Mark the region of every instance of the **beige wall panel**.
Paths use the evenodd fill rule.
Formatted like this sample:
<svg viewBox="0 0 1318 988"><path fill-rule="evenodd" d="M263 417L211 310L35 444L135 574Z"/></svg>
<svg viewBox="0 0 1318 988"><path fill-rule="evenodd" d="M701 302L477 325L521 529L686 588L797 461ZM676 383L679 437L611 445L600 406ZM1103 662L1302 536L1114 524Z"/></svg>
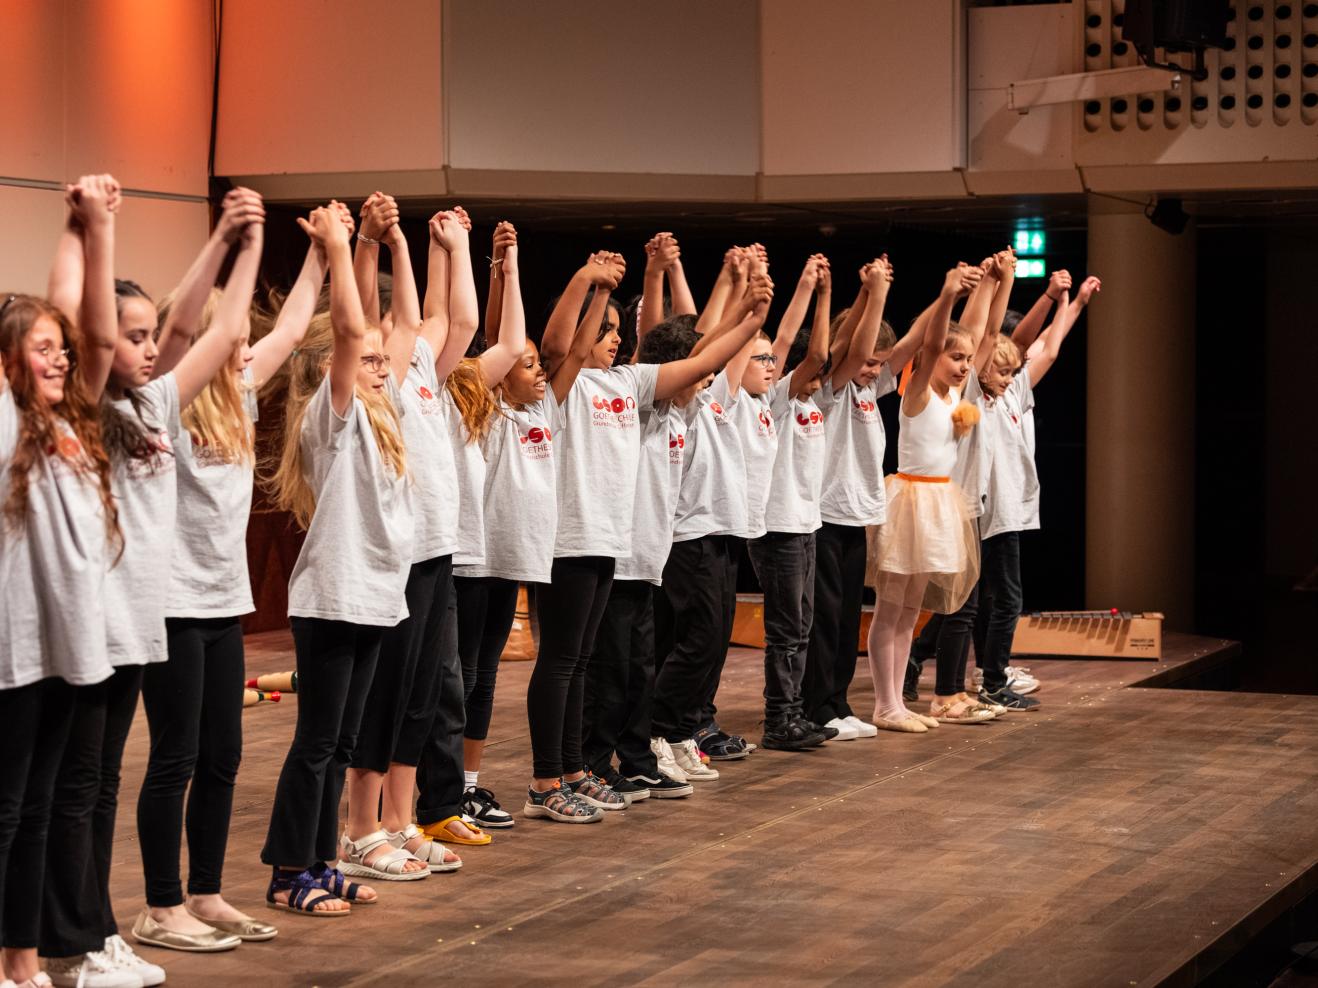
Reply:
<svg viewBox="0 0 1318 988"><path fill-rule="evenodd" d="M207 190L207 162L213 69L211 4L202 0L94 0L69 3L66 42L67 143L65 176L71 179L87 171L112 172L125 187L190 195L204 195Z"/></svg>
<svg viewBox="0 0 1318 988"><path fill-rule="evenodd" d="M205 242L210 232L207 204L140 198L127 198L120 212L116 226L116 273L138 282L154 298L158 299L175 287Z"/></svg>
<svg viewBox="0 0 1318 988"><path fill-rule="evenodd" d="M441 21L439 0L392 0L384 5L353 0L225 0L216 165L216 174L227 175L436 169L443 165L441 78ZM497 48L481 52L481 86L499 85L489 70L496 53L501 60L508 54Z"/></svg>
<svg viewBox="0 0 1318 988"><path fill-rule="evenodd" d="M964 165L964 88L960 4L953 0L818 0L809 4L788 0L761 0L763 171L766 175L799 174L947 171Z"/></svg>
<svg viewBox="0 0 1318 988"><path fill-rule="evenodd" d="M0 185L0 214L4 219L5 236L0 239L0 293L20 292L45 296L50 263L64 218L63 195L55 191Z"/></svg>
<svg viewBox="0 0 1318 988"><path fill-rule="evenodd" d="M968 100L970 185L976 193L1080 191L1079 176L1074 172L1073 145L1074 107L1070 104L1038 107L1023 115L1007 107L1007 87L1017 81L1077 72L1073 9L1068 3L1020 7L978 8L968 11ZM1063 172L1040 188L1036 173L1048 170ZM977 185L975 173L1020 173L1016 181L1011 174L984 175Z"/></svg>
<svg viewBox="0 0 1318 988"><path fill-rule="evenodd" d="M27 0L0 0L0 22L3 26L4 53L0 60L0 137L0 176L55 180L63 176L64 144L63 113L64 101L63 58L64 3Z"/></svg>
<svg viewBox="0 0 1318 988"><path fill-rule="evenodd" d="M675 173L753 176L759 166L757 17L754 0L672 0L662 4L616 4L605 11L562 0L526 4L517 0L444 3L448 151L453 168L490 171Z"/></svg>

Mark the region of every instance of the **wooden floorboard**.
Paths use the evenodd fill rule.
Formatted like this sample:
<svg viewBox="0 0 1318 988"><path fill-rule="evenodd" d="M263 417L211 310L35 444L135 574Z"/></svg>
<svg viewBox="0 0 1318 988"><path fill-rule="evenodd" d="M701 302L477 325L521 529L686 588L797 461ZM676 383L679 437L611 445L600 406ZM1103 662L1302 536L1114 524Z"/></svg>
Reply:
<svg viewBox="0 0 1318 988"><path fill-rule="evenodd" d="M267 871L257 862L275 779L292 730L296 699L250 709L224 884L231 901L281 925L278 940L220 955L192 956L143 948L177 987L269 979L283 985L599 984L1135 985L1186 983L1215 965L1277 905L1310 890L1318 868L1318 698L1132 687L1144 681L1185 681L1199 664L1220 664L1231 643L1168 635L1166 661L1034 660L1043 708L979 727L944 727L923 736L883 735L799 755L765 751L719 768L724 776L684 801L648 801L587 828L523 821L488 847L463 849L464 869L420 882L380 886L383 901L344 920L312 920L271 912L262 906ZM516 810L530 764L523 703L530 663L503 663L483 781ZM113 902L127 927L143 900L133 807L148 750L141 713L127 747L113 877ZM719 698L723 725L756 738L762 679L761 653L734 649ZM248 638L252 673L291 668L291 643L282 632ZM871 691L863 657L852 697L862 712Z"/></svg>

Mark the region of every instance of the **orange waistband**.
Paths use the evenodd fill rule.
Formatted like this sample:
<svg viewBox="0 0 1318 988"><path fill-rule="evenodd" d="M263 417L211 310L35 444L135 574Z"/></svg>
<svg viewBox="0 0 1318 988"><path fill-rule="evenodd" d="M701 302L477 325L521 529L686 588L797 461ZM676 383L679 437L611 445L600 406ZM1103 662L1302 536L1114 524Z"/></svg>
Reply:
<svg viewBox="0 0 1318 988"><path fill-rule="evenodd" d="M923 483L946 483L950 482L950 477L944 476L934 476L914 475L901 472L897 472L896 476L907 481Z"/></svg>

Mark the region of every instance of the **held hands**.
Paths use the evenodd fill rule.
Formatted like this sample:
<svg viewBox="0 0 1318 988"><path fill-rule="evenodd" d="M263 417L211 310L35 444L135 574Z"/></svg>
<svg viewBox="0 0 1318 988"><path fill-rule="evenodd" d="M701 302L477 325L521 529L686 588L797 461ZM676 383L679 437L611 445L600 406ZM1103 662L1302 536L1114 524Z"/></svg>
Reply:
<svg viewBox="0 0 1318 988"><path fill-rule="evenodd" d="M468 249L469 245L468 229L463 224L463 214L459 215L456 210L438 212L432 216L429 222L430 235L433 242L450 253Z"/></svg>
<svg viewBox="0 0 1318 988"><path fill-rule="evenodd" d="M676 239L671 232L659 232L646 243L646 273L652 275L666 271L675 265L680 264L680 248Z"/></svg>
<svg viewBox="0 0 1318 988"><path fill-rule="evenodd" d="M215 232L226 244L233 244L241 238L247 243L246 230L252 224L264 224L265 210L261 196L253 190L240 187L228 192L223 201L222 213Z"/></svg>
<svg viewBox="0 0 1318 988"><path fill-rule="evenodd" d="M319 248L326 250L332 247L344 247L348 245L353 226L352 217L346 206L333 199L328 205L314 209L307 220L298 216L297 223Z"/></svg>
<svg viewBox="0 0 1318 988"><path fill-rule="evenodd" d="M985 273L990 277L999 280L1014 276L1017 261L1014 248L1009 246L1006 250L997 253L992 256L992 267Z"/></svg>
<svg viewBox="0 0 1318 988"><path fill-rule="evenodd" d="M621 254L607 251L600 251L591 255L587 262L579 271L591 285L609 292L615 291L624 277L626 267L625 260Z"/></svg>
<svg viewBox="0 0 1318 988"><path fill-rule="evenodd" d="M491 270L494 277L499 277L506 273L510 274L516 272L516 257L517 233L512 223L505 221L500 221L496 226L493 237L491 261ZM514 248L510 267L504 264L509 247Z"/></svg>
<svg viewBox="0 0 1318 988"><path fill-rule="evenodd" d="M1087 276L1076 293L1076 302L1081 306L1086 306L1093 295L1101 292L1101 280L1096 276ZM1067 304L1065 300L1069 292L1069 284L1062 294L1063 304Z"/></svg>
<svg viewBox="0 0 1318 988"><path fill-rule="evenodd" d="M361 209L361 237L368 242L373 241L394 243L401 235L401 229L399 225L400 212L395 199L391 196L378 191L367 198Z"/></svg>
<svg viewBox="0 0 1318 988"><path fill-rule="evenodd" d="M960 261L956 267L947 272L943 288L943 293L948 293L957 298L967 296L977 287L984 276L983 266L977 265L970 265Z"/></svg>
<svg viewBox="0 0 1318 988"><path fill-rule="evenodd" d="M121 201L121 191L118 181L108 174L82 176L76 184L66 186L65 199L70 211L70 223L85 228L109 224L112 214L116 212Z"/></svg>
<svg viewBox="0 0 1318 988"><path fill-rule="evenodd" d="M1072 286L1072 277L1066 269L1061 269L1050 273L1049 282L1045 292L1047 296L1055 301L1060 298L1063 293L1069 291Z"/></svg>
<svg viewBox="0 0 1318 988"><path fill-rule="evenodd" d="M893 267L885 254L862 267L861 272L862 285L870 292L877 295L885 295L890 287L893 280Z"/></svg>
<svg viewBox="0 0 1318 988"><path fill-rule="evenodd" d="M828 284L831 290L831 273L828 259L823 254L812 254L807 260L798 283L799 287L811 290L820 290L821 281L826 277L829 279Z"/></svg>
<svg viewBox="0 0 1318 988"><path fill-rule="evenodd" d="M746 298L746 304L748 311L762 323L767 316L768 310L773 297L773 282L766 272L758 272L751 275Z"/></svg>

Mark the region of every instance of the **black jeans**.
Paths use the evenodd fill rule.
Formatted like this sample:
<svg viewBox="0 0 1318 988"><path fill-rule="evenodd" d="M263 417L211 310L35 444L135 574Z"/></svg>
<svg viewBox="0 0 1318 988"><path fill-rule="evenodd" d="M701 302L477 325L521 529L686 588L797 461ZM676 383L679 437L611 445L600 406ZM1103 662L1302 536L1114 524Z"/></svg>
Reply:
<svg viewBox="0 0 1318 988"><path fill-rule="evenodd" d="M983 669L985 688L992 693L1007 685L1006 669L1010 661L1015 629L1023 604L1023 595L1020 573L1020 532L1004 532L981 542L980 617L976 629L977 656ZM982 626L982 640L978 633Z"/></svg>
<svg viewBox="0 0 1318 988"><path fill-rule="evenodd" d="M813 614L816 560L814 534L769 533L748 543L747 549L763 593L765 648L764 660L765 676L764 696L766 726L801 716L803 708L801 691Z"/></svg>
<svg viewBox="0 0 1318 988"><path fill-rule="evenodd" d="M652 735L674 742L690 739L702 723L713 716L712 705L727 652L735 606L735 581L739 540L713 535L674 543L663 573L662 604L655 604L665 628L664 640L672 643L666 655L659 659L654 688L652 715Z"/></svg>
<svg viewBox="0 0 1318 988"><path fill-rule="evenodd" d="M101 949L106 939L118 932L109 898L109 881L122 756L139 697L144 667L123 665L105 682L75 689L73 721L62 758L54 792L46 852L46 879L44 888L39 949L41 956L66 957Z"/></svg>
<svg viewBox="0 0 1318 988"><path fill-rule="evenodd" d="M409 765L415 745L419 743L417 820L423 825L435 823L459 814L464 786L462 741L465 727L464 683L458 647L457 602L452 577L444 582L441 595L436 598L432 615L441 616L438 643L438 660L431 665L433 672L429 683L423 684L419 675L417 686L428 687L426 706L429 716L424 721L424 734L416 734L423 721L413 718L410 706L397 760Z"/></svg>
<svg viewBox="0 0 1318 988"><path fill-rule="evenodd" d="M587 769L606 779L613 775L613 756L617 754L620 773L625 776L644 775L654 778L658 765L650 748L652 704L655 673L654 587L641 580L614 580L587 667L585 690L583 751Z"/></svg>
<svg viewBox="0 0 1318 988"><path fill-rule="evenodd" d="M4 724L5 750L0 762L0 946L16 949L37 948L46 865L46 848L57 772L72 724L76 688L55 677L14 689L0 691L0 724Z"/></svg>
<svg viewBox="0 0 1318 988"><path fill-rule="evenodd" d="M715 663L703 689L703 702L689 723L691 736L701 727L717 727L717 709L715 701L721 682L721 675L726 662L735 620L740 562L746 540L738 537L724 536L727 561L722 599L723 623L721 634L721 646Z"/></svg>
<svg viewBox="0 0 1318 988"><path fill-rule="evenodd" d="M464 738L482 742L488 735L499 664L510 633L515 614L518 592L518 582L494 577L456 577L458 644L464 686L465 718Z"/></svg>
<svg viewBox="0 0 1318 988"><path fill-rule="evenodd" d="M397 625L384 631L375 672L363 711L360 729L351 767L384 773L396 761L400 735L414 684L423 666L431 669L438 660L443 617L434 614L439 586L446 586L451 573L451 556L443 556L413 564L410 569L405 594L409 617ZM416 764L414 759L403 764Z"/></svg>
<svg viewBox="0 0 1318 988"><path fill-rule="evenodd" d="M936 677L935 694L942 696L953 696L965 690L965 676L972 640L978 604L979 587L977 584L961 608L953 614L944 615L937 633L936 654Z"/></svg>
<svg viewBox="0 0 1318 988"><path fill-rule="evenodd" d="M212 619L170 618L166 620L169 661L146 667L141 691L150 733L150 757L137 804L137 824L148 906L164 908L184 903L179 864L185 812L189 867L188 894L219 894L232 808L234 785L241 758L244 655L241 621L233 617Z"/></svg>
<svg viewBox="0 0 1318 988"><path fill-rule="evenodd" d="M802 688L804 713L813 722L822 724L854 715L846 697L856 669L863 601L866 547L866 536L864 527L835 525L825 522L816 534L814 620L811 628Z"/></svg>
<svg viewBox="0 0 1318 988"><path fill-rule="evenodd" d="M586 665L592 651L613 580L615 559L604 557L566 557L554 559L550 584L538 588L538 603L540 627L540 651L528 685L527 705L533 753L533 774L535 778L553 778L583 770L584 762L581 747Z"/></svg>
<svg viewBox="0 0 1318 988"><path fill-rule="evenodd" d="M297 718L293 738L278 779L266 841L260 859L268 865L299 869L338 859L338 814L347 768L351 762L364 706L379 656L383 628L315 618L293 617L290 621L295 645L298 680Z"/></svg>

